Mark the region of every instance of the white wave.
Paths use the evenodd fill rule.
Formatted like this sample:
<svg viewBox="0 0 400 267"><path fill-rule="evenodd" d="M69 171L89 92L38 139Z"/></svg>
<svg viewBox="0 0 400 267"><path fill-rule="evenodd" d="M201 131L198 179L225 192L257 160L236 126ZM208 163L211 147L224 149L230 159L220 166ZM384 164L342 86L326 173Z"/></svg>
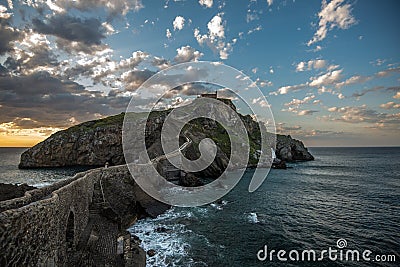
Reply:
<svg viewBox="0 0 400 267"><path fill-rule="evenodd" d="M146 266L208 266L201 262L195 262L190 256L191 245L187 241L186 237L196 235L181 222L186 220L189 221L195 219L199 216L201 217L205 216L208 211L207 209L199 207L200 208L176 210L174 207L156 218L141 220L127 230L132 234L137 236L142 240L141 247L146 251L153 249L156 251L156 255L152 257L147 256ZM156 231L157 228L166 228L165 232ZM201 238L200 234L198 237Z"/></svg>
<svg viewBox="0 0 400 267"><path fill-rule="evenodd" d="M252 213L250 213L247 217L249 222L252 223L259 223L258 217L256 213L254 212Z"/></svg>
<svg viewBox="0 0 400 267"><path fill-rule="evenodd" d="M42 188L48 186L49 186L53 183L49 182L43 182L41 183L37 183L32 185L33 187Z"/></svg>
<svg viewBox="0 0 400 267"><path fill-rule="evenodd" d="M213 203L211 204L210 205L210 206L218 210L223 210L222 206L214 203Z"/></svg>

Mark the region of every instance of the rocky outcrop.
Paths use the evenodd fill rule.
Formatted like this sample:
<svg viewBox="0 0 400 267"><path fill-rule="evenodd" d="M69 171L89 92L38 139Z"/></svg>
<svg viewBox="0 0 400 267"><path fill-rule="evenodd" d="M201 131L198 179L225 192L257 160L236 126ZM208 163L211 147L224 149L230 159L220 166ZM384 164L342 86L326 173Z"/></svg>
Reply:
<svg viewBox="0 0 400 267"><path fill-rule="evenodd" d="M20 168L33 168L54 167L77 166L103 166L107 161L112 165L119 165L124 163L124 159L121 142L122 142L122 130L123 114L100 120L87 122L54 134L44 141L25 152L21 156Z"/></svg>
<svg viewBox="0 0 400 267"><path fill-rule="evenodd" d="M114 116L99 120L87 122L57 133L22 154L19 168L61 167L70 166L104 166L107 161L111 165L121 165L125 163L122 147L122 128L124 113ZM197 144L204 138L208 137L214 140L218 146L217 157L211 166L197 175L209 177L219 176L225 169L229 161L230 151L229 138L225 137L223 127L213 121L205 119L200 119L191 122L190 127L196 130L187 134L194 143L185 150L185 156L191 159L197 159L199 155ZM294 139L289 136L277 135L276 153L278 158L287 162L310 160L314 159L302 142ZM146 145L150 159L162 154L162 149L160 143L160 136L163 123L170 111L163 111L152 114L148 119L146 134ZM250 115L244 116L239 114L249 134L251 154L249 158L249 166L256 166L258 161L257 153L260 149L260 128ZM232 102L228 100L227 100L234 109Z"/></svg>
<svg viewBox="0 0 400 267"><path fill-rule="evenodd" d="M30 191L36 189L35 187L30 186L26 184L17 185L0 183L0 201L11 200L9 199L19 198L24 196L25 192Z"/></svg>
<svg viewBox="0 0 400 267"><path fill-rule="evenodd" d="M309 161L314 160L314 157L310 154L308 150L301 141L292 138L291 136L277 135L276 152L278 158L287 162L300 161Z"/></svg>

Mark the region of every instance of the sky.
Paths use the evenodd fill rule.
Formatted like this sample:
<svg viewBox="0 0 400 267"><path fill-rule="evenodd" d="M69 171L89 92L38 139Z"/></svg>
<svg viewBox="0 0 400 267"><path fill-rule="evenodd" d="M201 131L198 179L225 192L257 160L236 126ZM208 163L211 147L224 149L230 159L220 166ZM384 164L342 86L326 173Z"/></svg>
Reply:
<svg viewBox="0 0 400 267"><path fill-rule="evenodd" d="M220 62L240 70L255 82L267 99L275 119L277 131L304 141L307 146L400 146L400 133L400 5L399 1L293 0L282 1L274 0L169 0L164 1L126 0L107 1L103 0L0 0L0 146L17 147L28 147L40 142L53 133L85 121L122 113L141 84L156 73L176 64L194 61ZM262 107L266 104L256 99L252 101ZM179 101L179 95L169 96Z"/></svg>

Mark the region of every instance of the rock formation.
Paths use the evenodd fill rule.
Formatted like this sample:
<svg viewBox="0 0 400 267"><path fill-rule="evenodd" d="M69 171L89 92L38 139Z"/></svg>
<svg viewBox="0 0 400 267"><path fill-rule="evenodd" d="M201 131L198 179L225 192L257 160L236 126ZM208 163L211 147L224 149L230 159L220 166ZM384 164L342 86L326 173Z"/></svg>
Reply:
<svg viewBox="0 0 400 267"><path fill-rule="evenodd" d="M64 166L103 166L107 161L111 165L121 165L125 163L122 147L122 126L124 117L123 113L118 115L99 120L87 122L57 133L22 154L19 168L26 168L59 167ZM210 177L219 176L225 169L230 156L230 148L229 139L221 125L212 120L204 119L199 119L191 122L190 127L195 130L187 134L194 143L185 151L185 156L190 159L197 159L199 155L198 144L203 138L210 137L218 146L217 156L213 164L199 175ZM293 139L289 136L277 135L276 153L278 158L287 162L309 160L314 159L301 141ZM146 134L146 145L150 159L163 153L160 143L160 136L163 123L170 111L156 112L149 117ZM260 132L258 124L250 115L244 116L239 114L249 134L250 146L249 166L255 166L259 160L256 151L260 150ZM234 108L233 102L227 100L223 100L228 102ZM188 180L194 181L193 176ZM169 163L164 161L163 166ZM163 168L159 167L161 173Z"/></svg>

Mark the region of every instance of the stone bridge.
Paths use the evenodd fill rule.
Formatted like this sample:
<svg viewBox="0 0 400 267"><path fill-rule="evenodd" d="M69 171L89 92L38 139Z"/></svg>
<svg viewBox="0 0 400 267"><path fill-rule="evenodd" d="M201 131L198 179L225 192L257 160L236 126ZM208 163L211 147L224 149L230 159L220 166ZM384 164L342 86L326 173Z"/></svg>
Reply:
<svg viewBox="0 0 400 267"><path fill-rule="evenodd" d="M145 254L139 246L131 241L126 229L142 216L157 216L169 207L156 201L143 192L132 179L126 166L117 167L96 169L78 174L72 178L57 183L47 187L27 192L24 197L6 201L0 202L0 266L145 266Z"/></svg>

